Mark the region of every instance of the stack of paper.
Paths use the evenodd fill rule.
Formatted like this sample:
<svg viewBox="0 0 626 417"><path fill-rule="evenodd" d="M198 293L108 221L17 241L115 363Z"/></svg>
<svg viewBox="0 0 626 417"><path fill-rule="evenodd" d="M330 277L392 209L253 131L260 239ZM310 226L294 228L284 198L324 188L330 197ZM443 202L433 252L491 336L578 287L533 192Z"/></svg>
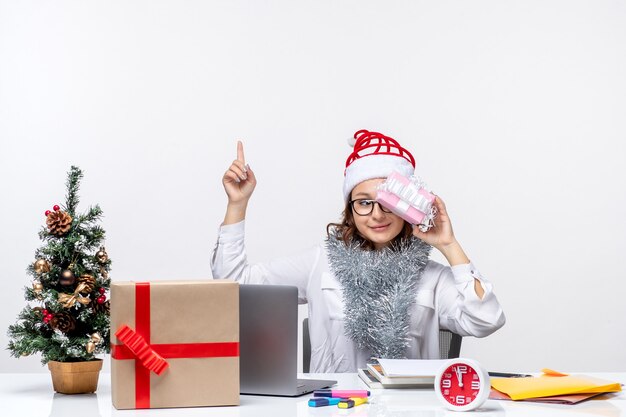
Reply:
<svg viewBox="0 0 626 417"><path fill-rule="evenodd" d="M433 388L435 376L446 360L423 360L401 359L378 359L379 364L368 364L366 369L359 369L358 374L365 383L372 388Z"/></svg>
<svg viewBox="0 0 626 417"><path fill-rule="evenodd" d="M538 377L516 378L491 378L491 387L498 391L490 397L494 399L503 399L565 403L575 403L603 393L622 391L619 383L583 375L569 375L557 373L549 370L544 370L544 375Z"/></svg>

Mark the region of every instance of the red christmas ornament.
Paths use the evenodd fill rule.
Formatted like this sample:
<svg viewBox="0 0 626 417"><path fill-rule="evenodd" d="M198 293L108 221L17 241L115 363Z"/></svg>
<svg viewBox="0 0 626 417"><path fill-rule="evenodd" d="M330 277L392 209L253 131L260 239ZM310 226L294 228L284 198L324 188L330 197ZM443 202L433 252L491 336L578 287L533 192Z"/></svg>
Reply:
<svg viewBox="0 0 626 417"><path fill-rule="evenodd" d="M46 218L51 212L50 210L46 210L45 213Z"/></svg>
<svg viewBox="0 0 626 417"><path fill-rule="evenodd" d="M53 316L52 314L48 314L44 316L43 321L43 322L47 324L48 323L52 320Z"/></svg>
<svg viewBox="0 0 626 417"><path fill-rule="evenodd" d="M43 309L42 312L43 316L45 316L49 314L48 310L47 309Z"/></svg>
<svg viewBox="0 0 626 417"><path fill-rule="evenodd" d="M54 211L58 211L60 210L60 206L58 205L54 205L53 208Z"/></svg>
<svg viewBox="0 0 626 417"><path fill-rule="evenodd" d="M102 296L99 296L96 300L98 304L104 304L106 300L106 296L104 295L100 295Z"/></svg>
<svg viewBox="0 0 626 417"><path fill-rule="evenodd" d="M98 292L102 295L104 295L106 291L107 290L103 287L100 287L98 290Z"/></svg>

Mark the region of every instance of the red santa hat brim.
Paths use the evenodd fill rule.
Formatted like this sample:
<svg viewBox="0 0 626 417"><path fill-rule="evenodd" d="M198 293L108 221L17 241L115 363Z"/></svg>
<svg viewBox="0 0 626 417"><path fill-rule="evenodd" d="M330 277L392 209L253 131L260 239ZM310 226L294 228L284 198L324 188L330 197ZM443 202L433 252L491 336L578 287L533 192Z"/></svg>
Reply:
<svg viewBox="0 0 626 417"><path fill-rule="evenodd" d="M350 198L351 193L355 186L364 181L376 178L384 178L388 177L390 173L394 171L408 177L414 175L414 167L409 161L402 157L396 155L374 154L370 154L355 160L346 168L343 188L344 200L347 202Z"/></svg>

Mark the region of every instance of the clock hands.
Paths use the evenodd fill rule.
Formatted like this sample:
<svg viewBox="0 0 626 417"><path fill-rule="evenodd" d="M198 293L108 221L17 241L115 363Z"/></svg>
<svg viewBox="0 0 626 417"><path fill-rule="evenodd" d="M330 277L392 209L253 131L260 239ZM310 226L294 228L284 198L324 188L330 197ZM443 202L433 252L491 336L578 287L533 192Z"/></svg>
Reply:
<svg viewBox="0 0 626 417"><path fill-rule="evenodd" d="M463 385L461 373L460 369L457 367L453 368L455 369L456 377L457 375L458 385L459 387L463 387Z"/></svg>

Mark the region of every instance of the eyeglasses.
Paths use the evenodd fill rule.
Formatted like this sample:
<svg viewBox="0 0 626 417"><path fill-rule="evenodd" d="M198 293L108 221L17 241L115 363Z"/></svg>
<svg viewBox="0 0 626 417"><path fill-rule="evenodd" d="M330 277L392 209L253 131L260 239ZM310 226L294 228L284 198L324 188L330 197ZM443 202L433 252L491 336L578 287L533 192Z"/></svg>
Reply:
<svg viewBox="0 0 626 417"><path fill-rule="evenodd" d="M350 200L350 204L353 210L357 215L364 216L370 215L373 211L375 204L378 204L380 209L381 210L386 213L391 213L391 210L386 208L376 201L369 199L358 199L354 200Z"/></svg>

